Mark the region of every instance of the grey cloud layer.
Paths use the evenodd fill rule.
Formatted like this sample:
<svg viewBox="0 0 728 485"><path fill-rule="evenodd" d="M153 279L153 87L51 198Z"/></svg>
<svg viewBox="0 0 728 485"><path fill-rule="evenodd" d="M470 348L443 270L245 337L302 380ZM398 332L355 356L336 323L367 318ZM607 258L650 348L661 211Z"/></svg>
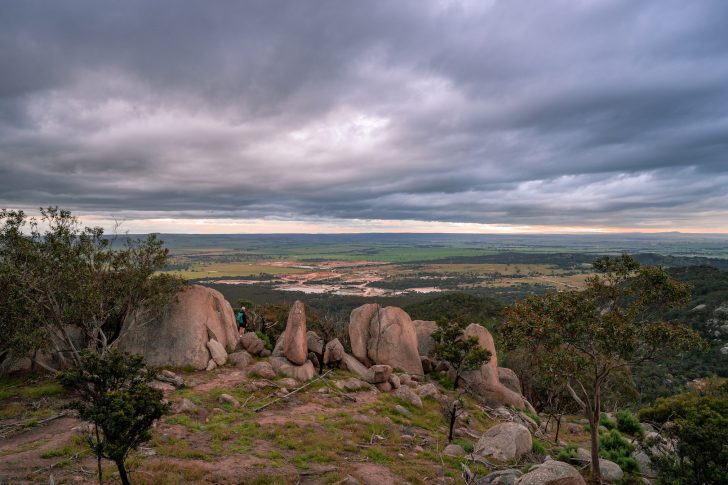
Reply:
<svg viewBox="0 0 728 485"><path fill-rule="evenodd" d="M0 8L0 206L61 205L87 211L240 217L407 219L490 223L659 227L726 227L728 216L728 44L728 1L460 1L178 2L154 1L101 2L92 0L55 2L5 1Z"/></svg>

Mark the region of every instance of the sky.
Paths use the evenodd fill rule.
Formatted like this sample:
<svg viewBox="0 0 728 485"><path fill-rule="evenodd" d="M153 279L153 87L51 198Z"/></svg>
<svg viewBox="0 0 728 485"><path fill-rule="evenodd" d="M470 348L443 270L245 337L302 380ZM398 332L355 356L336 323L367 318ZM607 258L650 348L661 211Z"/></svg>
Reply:
<svg viewBox="0 0 728 485"><path fill-rule="evenodd" d="M0 12L0 207L28 210L51 205L71 209L86 222L108 227L117 220L130 232L246 233L267 232L500 232L551 233L641 231L728 232L728 3L724 0L433 0L149 1L2 0Z"/></svg>

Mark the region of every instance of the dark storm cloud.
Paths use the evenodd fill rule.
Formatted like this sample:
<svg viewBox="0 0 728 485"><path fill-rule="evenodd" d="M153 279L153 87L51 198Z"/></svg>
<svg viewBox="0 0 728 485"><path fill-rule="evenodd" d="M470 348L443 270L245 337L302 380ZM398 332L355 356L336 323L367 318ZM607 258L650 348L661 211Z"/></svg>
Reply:
<svg viewBox="0 0 728 485"><path fill-rule="evenodd" d="M53 2L5 1L0 8L0 206L60 205L88 212L176 217L397 219L510 224L725 228L728 215L728 72L728 3L721 1L510 1L254 2L88 1Z"/></svg>

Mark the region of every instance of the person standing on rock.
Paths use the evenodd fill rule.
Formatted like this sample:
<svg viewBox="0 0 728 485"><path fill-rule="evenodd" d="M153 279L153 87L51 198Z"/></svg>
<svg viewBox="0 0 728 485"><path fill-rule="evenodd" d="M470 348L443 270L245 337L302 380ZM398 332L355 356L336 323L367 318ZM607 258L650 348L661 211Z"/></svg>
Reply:
<svg viewBox="0 0 728 485"><path fill-rule="evenodd" d="M239 333L242 335L245 331L247 323L246 309L242 305L237 315L237 320Z"/></svg>

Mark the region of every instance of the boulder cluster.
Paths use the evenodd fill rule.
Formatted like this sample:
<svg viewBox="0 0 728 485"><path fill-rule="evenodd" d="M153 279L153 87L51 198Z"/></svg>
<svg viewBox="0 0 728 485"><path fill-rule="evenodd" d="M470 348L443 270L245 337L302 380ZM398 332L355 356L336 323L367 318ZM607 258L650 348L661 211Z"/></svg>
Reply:
<svg viewBox="0 0 728 485"><path fill-rule="evenodd" d="M253 332L238 334L232 307L218 291L199 285L193 285L178 294L161 319L153 324L126 323L116 344L121 350L142 354L150 365L184 367L211 370L228 362L244 367L253 364L249 371L266 378L279 375L302 381L311 380L322 366L345 368L358 376L360 380L383 391L398 391L406 401L416 401L406 383L422 380L425 373L435 370L454 373L447 362L438 361L436 357L436 343L431 336L437 328L436 322L413 320L403 309L391 306L383 307L377 304L366 304L352 310L347 330L352 354L347 353L341 341L335 338L327 342L314 332L307 330L305 308L302 302L296 301L290 310L285 330L278 339L272 351L266 349L264 341ZM485 327L472 323L464 331L464 337L475 337L483 348L490 352L492 358L478 369L465 372L461 377L471 391L489 406L508 405L523 409L533 410L520 393L520 383L513 372L499 367L493 338ZM269 357L269 361L253 362L253 356Z"/></svg>

